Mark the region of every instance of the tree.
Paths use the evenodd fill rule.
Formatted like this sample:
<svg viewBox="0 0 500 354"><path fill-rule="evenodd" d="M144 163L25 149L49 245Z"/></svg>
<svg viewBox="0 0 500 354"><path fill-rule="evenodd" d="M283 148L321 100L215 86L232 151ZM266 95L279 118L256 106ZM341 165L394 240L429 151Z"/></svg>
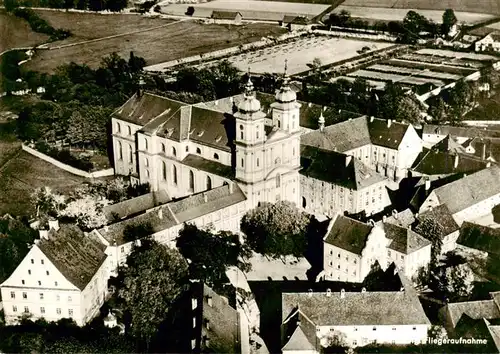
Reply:
<svg viewBox="0 0 500 354"><path fill-rule="evenodd" d="M228 283L225 273L228 267L235 266L245 271L251 270L251 265L248 261L252 254L247 244L241 242L239 236L228 231L220 231L215 233L210 230L199 229L194 225L190 224L186 224L180 232L177 241L177 247L182 255L186 258L190 260L190 274L192 278L200 280L215 288L221 288L224 283Z"/></svg>
<svg viewBox="0 0 500 354"><path fill-rule="evenodd" d="M81 228L88 230L94 229L103 226L107 223L107 219L103 211L104 207L110 204L109 200L93 197L95 196L87 195L68 202L66 207L58 213L58 217L68 217L74 219Z"/></svg>
<svg viewBox="0 0 500 354"><path fill-rule="evenodd" d="M398 111L398 109L400 102L405 96L404 90L400 84L389 82L386 86L385 91L383 95L378 104L378 114L381 118L390 119L394 118L394 113Z"/></svg>
<svg viewBox="0 0 500 354"><path fill-rule="evenodd" d="M471 86L465 80L461 79L455 85L450 91L449 96L449 100L450 110L452 114L451 116L452 120L456 122L461 120L463 116L469 109L473 100L474 95L472 91Z"/></svg>
<svg viewBox="0 0 500 354"><path fill-rule="evenodd" d="M442 17L442 34L446 36L448 36L449 33L451 29L458 21L453 9L446 9L443 14Z"/></svg>
<svg viewBox="0 0 500 354"><path fill-rule="evenodd" d="M444 230L441 224L437 221L433 219L429 218L425 218L418 224L415 231L419 234L428 240L432 242L431 257L431 267L437 266L438 259L441 253L442 243L442 238Z"/></svg>
<svg viewBox="0 0 500 354"><path fill-rule="evenodd" d="M120 275L123 279L123 283L118 290L118 297L123 302L125 311L131 315L131 332L136 338L149 343L157 331L158 327L164 320L171 309L171 304L186 290L188 269L185 259L176 250L170 249L152 240L142 240L140 247L135 247L127 259L127 267L122 269Z"/></svg>
<svg viewBox="0 0 500 354"><path fill-rule="evenodd" d="M435 120L438 122L442 123L446 122L447 114L447 109L446 105L444 101L441 97L438 97L437 99L433 101L429 109L429 113L433 118Z"/></svg>
<svg viewBox="0 0 500 354"><path fill-rule="evenodd" d="M256 208L246 213L242 219L241 224L241 230L247 235L247 241L252 249L257 252L263 254L276 258L285 255L293 255L297 257L303 256L307 246L306 232L311 219L309 215L297 209L295 205L286 201L280 201L275 204L269 203L263 203Z"/></svg>
<svg viewBox="0 0 500 354"><path fill-rule="evenodd" d="M474 287L474 274L470 267L467 263L463 263L452 267L448 267L439 274L441 274L440 278L441 290L451 298L470 296Z"/></svg>
<svg viewBox="0 0 500 354"><path fill-rule="evenodd" d="M428 338L440 340L447 339L448 337L446 330L444 327L435 325L433 325L429 328L428 333Z"/></svg>
<svg viewBox="0 0 500 354"><path fill-rule="evenodd" d="M139 224L127 225L125 228L123 232L124 240L128 242L140 239L145 238L152 235L154 232L154 230L151 224L152 223L141 223L143 224Z"/></svg>
<svg viewBox="0 0 500 354"><path fill-rule="evenodd" d="M407 95L398 100L394 114L395 119L403 121L414 124L418 124L420 121L420 112L421 114L420 108L416 101L409 96Z"/></svg>
<svg viewBox="0 0 500 354"><path fill-rule="evenodd" d="M426 30L429 26L429 22L426 18L415 11L412 10L408 12L403 21L403 32L400 37L401 42L411 44L416 44L420 37L419 32Z"/></svg>
<svg viewBox="0 0 500 354"><path fill-rule="evenodd" d="M31 198L32 203L35 207L37 211L37 216L43 215L54 216L54 217L58 215L58 213L66 207L66 202L64 196L53 192L49 187L45 187L37 189L32 193Z"/></svg>

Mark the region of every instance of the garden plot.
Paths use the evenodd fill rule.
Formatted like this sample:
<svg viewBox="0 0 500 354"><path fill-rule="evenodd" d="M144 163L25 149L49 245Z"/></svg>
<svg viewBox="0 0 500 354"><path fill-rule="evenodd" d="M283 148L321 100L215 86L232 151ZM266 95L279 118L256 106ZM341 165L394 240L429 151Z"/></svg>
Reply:
<svg viewBox="0 0 500 354"><path fill-rule="evenodd" d="M444 50L436 49L432 49L424 48L426 49L421 49L416 52L418 54L422 54L426 55L444 57L448 58L463 59L478 61L485 61L498 60L498 57L492 56L493 55L480 54L465 52L459 52Z"/></svg>
<svg viewBox="0 0 500 354"><path fill-rule="evenodd" d="M400 9L394 8L372 7L356 6L348 6L342 5L337 7L333 12L338 13L344 10L349 12L352 17L383 21L402 21L410 10L413 10L433 21L441 24L443 12L442 10L421 10L409 8L404 8ZM455 11L455 15L460 23L473 24L479 23L497 17L489 13L480 13Z"/></svg>
<svg viewBox="0 0 500 354"><path fill-rule="evenodd" d="M319 59L323 65L327 65L354 57L359 55L358 51L367 46L372 51L388 47L394 45L391 43L387 43L363 41L326 37L310 37L299 39L290 43L282 44L252 52L244 53L227 59L240 70L247 71L249 67L252 73L274 73L283 71L284 64L284 60L288 58L288 71L290 75L294 75L309 70L308 64L312 63L315 58Z"/></svg>
<svg viewBox="0 0 500 354"><path fill-rule="evenodd" d="M446 57L442 57L426 55L416 54L410 54L408 55L404 55L400 58L407 60L428 63L436 64L440 64L470 68L479 69L483 67L485 64L477 60L470 60L456 58Z"/></svg>
<svg viewBox="0 0 500 354"><path fill-rule="evenodd" d="M377 71L407 75L432 78L444 80L449 80L454 81L459 80L462 76L451 74L438 72L426 70L413 69L395 66L379 64L375 64L367 68L367 70Z"/></svg>
<svg viewBox="0 0 500 354"><path fill-rule="evenodd" d="M423 70L427 69L432 71L436 71L453 74L461 76L468 76L476 71L473 69L462 68L454 66L449 66L441 64L433 64L429 63L417 62L409 60L399 59L391 59L391 60L380 62L383 64L393 65L398 67L413 68Z"/></svg>
<svg viewBox="0 0 500 354"><path fill-rule="evenodd" d="M445 84L443 81L434 79L426 78L409 77L409 76L393 74L389 73L383 73L365 70L359 70L352 73L348 74L348 76L353 77L357 77L375 80L385 81L389 81L414 85L421 85L431 83L436 86L444 86Z"/></svg>

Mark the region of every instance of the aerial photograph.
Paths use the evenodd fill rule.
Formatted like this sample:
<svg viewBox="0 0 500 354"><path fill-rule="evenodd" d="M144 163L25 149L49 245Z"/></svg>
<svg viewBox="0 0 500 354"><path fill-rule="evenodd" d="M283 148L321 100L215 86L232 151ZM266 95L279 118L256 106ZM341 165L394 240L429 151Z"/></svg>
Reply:
<svg viewBox="0 0 500 354"><path fill-rule="evenodd" d="M0 353L56 354L195 353L233 354L500 353L500 0L0 0Z"/></svg>

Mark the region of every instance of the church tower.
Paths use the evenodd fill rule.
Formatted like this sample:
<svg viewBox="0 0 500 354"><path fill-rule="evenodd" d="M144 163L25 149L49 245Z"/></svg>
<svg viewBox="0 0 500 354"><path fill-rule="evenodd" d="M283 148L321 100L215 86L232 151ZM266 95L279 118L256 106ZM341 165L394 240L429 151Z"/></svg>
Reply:
<svg viewBox="0 0 500 354"><path fill-rule="evenodd" d="M246 84L244 97L237 105L238 110L235 114L236 126L236 179L247 196L253 208L260 202L275 202L281 200L287 200L298 204L300 193L300 179L298 171L300 170L300 130L299 121L300 105L296 100L296 94L290 88L285 63L285 75L282 87L276 95L276 101L271 105L272 111L272 126L265 128L266 114L262 112L260 103L256 98L251 80Z"/></svg>

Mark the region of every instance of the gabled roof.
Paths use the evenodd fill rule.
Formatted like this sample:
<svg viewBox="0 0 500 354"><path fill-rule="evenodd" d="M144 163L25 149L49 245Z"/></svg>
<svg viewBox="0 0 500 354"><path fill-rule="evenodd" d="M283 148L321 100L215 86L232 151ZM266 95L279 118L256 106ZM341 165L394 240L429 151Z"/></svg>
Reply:
<svg viewBox="0 0 500 354"><path fill-rule="evenodd" d="M301 145L301 163L302 167L301 174L350 189L355 190L359 190L380 182L384 181L384 178L354 157L333 151L322 150L311 146L307 146Z"/></svg>
<svg viewBox="0 0 500 354"><path fill-rule="evenodd" d="M385 222L383 225L386 237L391 240L390 244L387 246L391 249L396 251L407 255L412 253L418 250L431 244L431 242L426 239L412 230L389 223Z"/></svg>
<svg viewBox="0 0 500 354"><path fill-rule="evenodd" d="M151 192L147 194L121 202L104 207L103 211L109 221L124 219L129 216L134 215L155 207L159 205L164 204L171 200L165 190L161 190L156 192Z"/></svg>
<svg viewBox="0 0 500 354"><path fill-rule="evenodd" d="M235 132L234 119L228 114L213 110L192 106L191 119L189 131L189 136L190 140L197 142L201 144L231 152L231 144L235 136Z"/></svg>
<svg viewBox="0 0 500 354"><path fill-rule="evenodd" d="M497 306L493 300L484 300L480 301L473 301L453 303L447 303L447 310L451 320L451 325L455 328L464 314L475 320L480 319L491 319L500 318L500 312Z"/></svg>
<svg viewBox="0 0 500 354"><path fill-rule="evenodd" d="M317 351L319 340L316 335L316 325L312 322L297 308L287 319L284 319L283 327L284 331L284 340L285 344L282 348L282 351L295 351L312 350Z"/></svg>
<svg viewBox="0 0 500 354"><path fill-rule="evenodd" d="M435 150L443 152L452 152L465 153L465 151L464 147L457 142L455 140L451 135L447 135L447 136L433 146L432 149Z"/></svg>
<svg viewBox="0 0 500 354"><path fill-rule="evenodd" d="M430 134L447 135L451 135L455 137L467 137L471 138L478 137L493 137L500 138L500 131L491 130L478 128L474 127L463 127L444 125L440 125L424 124L423 129L423 135Z"/></svg>
<svg viewBox="0 0 500 354"><path fill-rule="evenodd" d="M410 126L410 125L398 122L392 121L389 128L388 125L388 121L381 119L373 119L368 122L368 126L371 143L375 145L380 146L386 147L392 149L398 149L398 148Z"/></svg>
<svg viewBox="0 0 500 354"><path fill-rule="evenodd" d="M500 255L500 229L494 229L489 227L476 224L469 222L464 222L460 229L460 234L456 244L458 244L471 248L486 252L489 254Z"/></svg>
<svg viewBox="0 0 500 354"><path fill-rule="evenodd" d="M107 257L104 251L106 247L91 234L85 235L76 225L67 225L63 224L58 231L52 229L49 233L49 239L41 239L36 245L61 273L64 277L79 289L83 291L104 262Z"/></svg>
<svg viewBox="0 0 500 354"><path fill-rule="evenodd" d="M464 146L469 146L473 147L475 151L474 151L473 155L479 158L483 159L491 160L496 162L500 161L500 138L487 138L489 137L483 138L479 137L470 139L463 143Z"/></svg>
<svg viewBox="0 0 500 354"><path fill-rule="evenodd" d="M194 168L200 170L216 175L226 178L234 178L234 172L231 166L228 166L216 161L206 159L198 155L192 154L188 154L182 161L183 164Z"/></svg>
<svg viewBox="0 0 500 354"><path fill-rule="evenodd" d="M366 244L368 237L372 230L372 226L369 225L342 215L338 215L332 222L333 223L330 230L324 240L327 243L346 250L355 254L360 255Z"/></svg>
<svg viewBox="0 0 500 354"><path fill-rule="evenodd" d="M238 14L241 16L241 13L237 11L222 11L214 10L212 13L211 18L215 19L230 20L234 20Z"/></svg>
<svg viewBox="0 0 500 354"><path fill-rule="evenodd" d="M436 150L428 150L418 162L413 169L416 172L428 175L447 175L457 173L473 173L478 171L487 167L487 162L462 154L452 154Z"/></svg>
<svg viewBox="0 0 500 354"><path fill-rule="evenodd" d="M493 167L485 169L448 184L434 190L441 204L446 204L452 214L454 214L500 193L500 168L493 166Z"/></svg>
<svg viewBox="0 0 500 354"><path fill-rule="evenodd" d="M318 326L397 325L430 325L415 291L410 287L402 291L370 292L343 292L343 299L340 292L324 293L282 293L282 315L284 319L293 309L298 307L305 316Z"/></svg>
<svg viewBox="0 0 500 354"><path fill-rule="evenodd" d="M443 230L443 234L440 236L443 238L452 233L460 229L460 228L453 217L449 209L446 204L443 204L438 206L431 209L427 210L419 215L418 218L421 222L426 219L431 219L437 222L441 226Z"/></svg>
<svg viewBox="0 0 500 354"><path fill-rule="evenodd" d="M154 120L160 118L166 119L178 113L181 107L187 105L184 103L176 101L150 93L144 92L141 96L135 94L123 105L113 113L113 117L122 120L142 126L144 126Z"/></svg>
<svg viewBox="0 0 500 354"><path fill-rule="evenodd" d="M400 212L397 212L393 215L387 217L385 222L400 226L406 228L413 224L416 220L416 219L412 211L408 208Z"/></svg>

